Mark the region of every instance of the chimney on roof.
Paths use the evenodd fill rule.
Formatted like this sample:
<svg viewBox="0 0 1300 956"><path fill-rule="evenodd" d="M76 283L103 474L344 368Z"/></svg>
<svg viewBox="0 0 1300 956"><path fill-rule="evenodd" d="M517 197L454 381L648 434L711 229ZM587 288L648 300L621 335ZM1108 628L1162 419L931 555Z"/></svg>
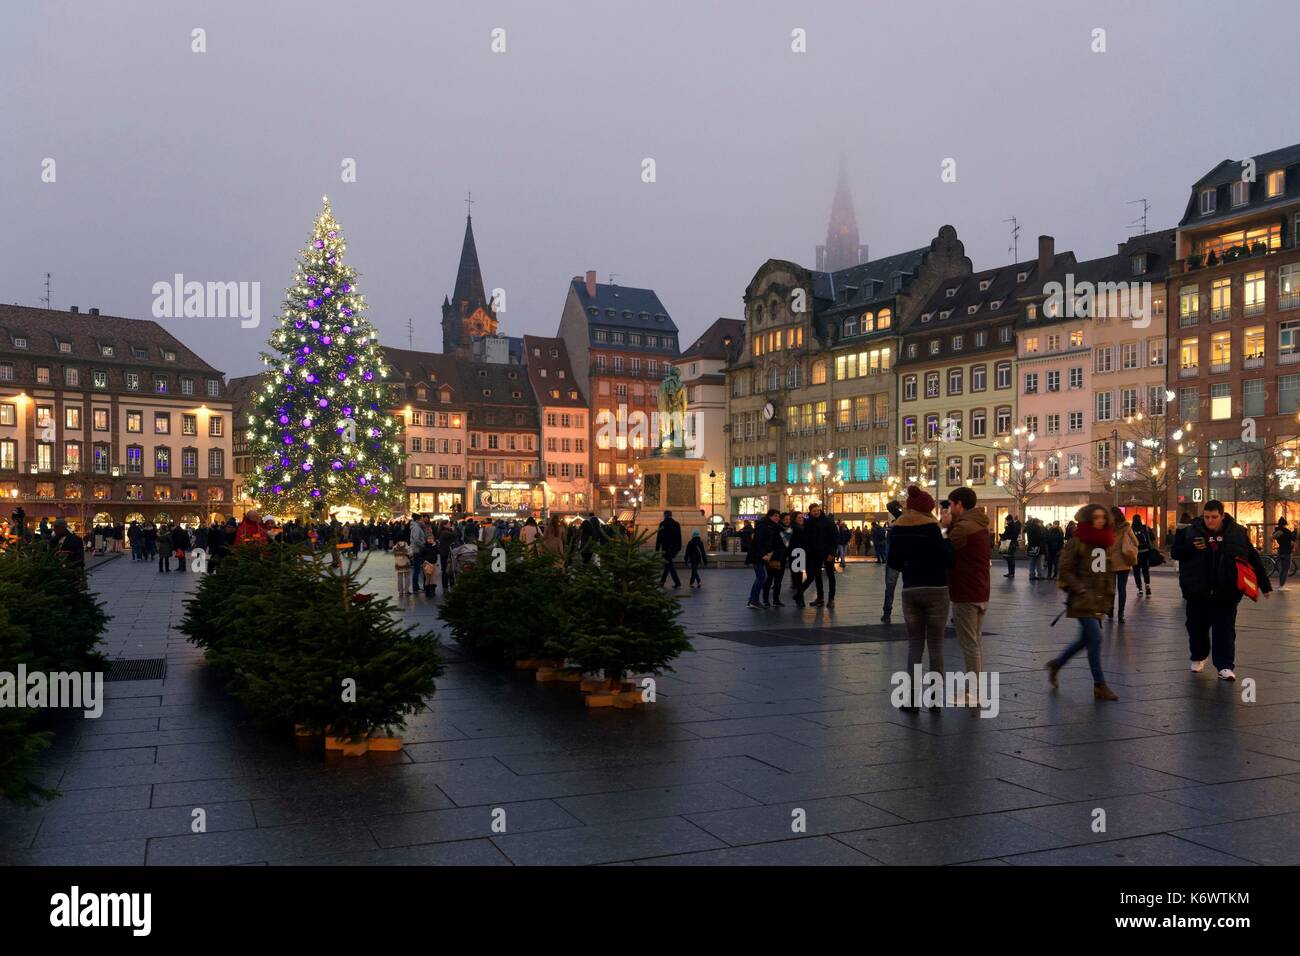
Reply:
<svg viewBox="0 0 1300 956"><path fill-rule="evenodd" d="M1038 241L1038 254L1037 271L1040 276L1044 275L1051 267L1054 260L1054 237L1047 235L1040 235Z"/></svg>
<svg viewBox="0 0 1300 956"><path fill-rule="evenodd" d="M594 299L596 295L596 280L597 274L595 270L587 270L585 278L586 290L589 299Z"/></svg>
<svg viewBox="0 0 1300 956"><path fill-rule="evenodd" d="M89 314L95 316L100 315L100 309L97 307L93 307L89 309Z"/></svg>
<svg viewBox="0 0 1300 956"><path fill-rule="evenodd" d="M79 313L79 307L75 305L70 307L70 312L76 314L74 313Z"/></svg>

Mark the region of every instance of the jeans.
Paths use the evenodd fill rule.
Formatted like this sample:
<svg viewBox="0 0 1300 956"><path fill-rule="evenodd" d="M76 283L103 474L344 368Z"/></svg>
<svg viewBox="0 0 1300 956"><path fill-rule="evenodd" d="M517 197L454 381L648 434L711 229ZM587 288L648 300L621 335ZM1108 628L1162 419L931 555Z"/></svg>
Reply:
<svg viewBox="0 0 1300 956"><path fill-rule="evenodd" d="M1016 547L1014 541L1005 556L1007 567L1007 572L1008 576L1015 576L1015 561Z"/></svg>
<svg viewBox="0 0 1300 956"><path fill-rule="evenodd" d="M885 591L883 609L883 615L887 617L891 615L893 606L896 586L901 572L887 566L886 571Z"/></svg>
<svg viewBox="0 0 1300 956"><path fill-rule="evenodd" d="M1035 578L1042 577L1042 559L1041 550L1037 553L1030 553L1029 570L1029 578Z"/></svg>
<svg viewBox="0 0 1300 956"><path fill-rule="evenodd" d="M1046 576L1050 578L1057 578L1058 569L1059 551L1048 551L1046 557Z"/></svg>
<svg viewBox="0 0 1300 956"><path fill-rule="evenodd" d="M660 584L662 586L671 575L675 587L680 587L680 579L675 568L673 561L673 556L668 555L664 555L664 561Z"/></svg>
<svg viewBox="0 0 1300 956"><path fill-rule="evenodd" d="M1276 559L1279 573L1279 587L1285 586L1287 580L1290 573L1292 554L1289 552L1278 554Z"/></svg>
<svg viewBox="0 0 1300 956"><path fill-rule="evenodd" d="M1150 552L1146 550L1139 552L1138 558L1138 562L1133 569L1133 578L1136 590L1141 591L1144 581L1146 587L1150 588Z"/></svg>
<svg viewBox="0 0 1300 956"><path fill-rule="evenodd" d="M411 578L411 591L414 593L420 590L421 584L422 558L417 554L412 555Z"/></svg>
<svg viewBox="0 0 1300 956"><path fill-rule="evenodd" d="M1207 656L1211 656L1215 670L1233 669L1235 660L1235 622L1238 606L1236 601L1221 601L1210 598L1196 598L1187 601L1186 614L1186 625L1189 637L1190 659L1194 661L1204 660Z"/></svg>
<svg viewBox="0 0 1300 956"><path fill-rule="evenodd" d="M1127 586L1130 574L1129 570L1115 571L1116 580L1115 584L1116 598L1118 606L1118 612L1121 618L1125 610L1127 595Z"/></svg>
<svg viewBox="0 0 1300 956"><path fill-rule="evenodd" d="M885 558L883 545L874 545L874 551L877 563L883 564L885 562Z"/></svg>
<svg viewBox="0 0 1300 956"><path fill-rule="evenodd" d="M690 564L690 575L689 582L692 586L698 583L702 583L698 564Z"/></svg>
<svg viewBox="0 0 1300 956"><path fill-rule="evenodd" d="M919 588L904 588L902 592L903 611L908 633L908 673L922 661L923 653L928 647L929 659L929 671L944 673L943 643L948 617L950 598L946 587L923 587Z"/></svg>
<svg viewBox="0 0 1300 956"><path fill-rule="evenodd" d="M753 604L760 604L760 600L767 575L766 563L760 558L751 565L753 570L755 579L752 585L748 603Z"/></svg>
<svg viewBox="0 0 1300 956"><path fill-rule="evenodd" d="M988 606L986 602L973 603L961 602L953 602L951 606L954 624L960 647L963 653L966 672L982 673L983 667L981 640L983 620Z"/></svg>
<svg viewBox="0 0 1300 956"><path fill-rule="evenodd" d="M781 585L784 575L784 569L778 570L772 570L770 569L762 591L763 602L780 603L780 598Z"/></svg>
<svg viewBox="0 0 1300 956"><path fill-rule="evenodd" d="M1101 665L1101 646L1102 634L1100 621L1093 617L1078 618L1080 627L1079 637L1064 650L1055 660L1058 667L1063 667L1078 651L1086 649L1090 669L1095 683L1104 684L1105 680Z"/></svg>

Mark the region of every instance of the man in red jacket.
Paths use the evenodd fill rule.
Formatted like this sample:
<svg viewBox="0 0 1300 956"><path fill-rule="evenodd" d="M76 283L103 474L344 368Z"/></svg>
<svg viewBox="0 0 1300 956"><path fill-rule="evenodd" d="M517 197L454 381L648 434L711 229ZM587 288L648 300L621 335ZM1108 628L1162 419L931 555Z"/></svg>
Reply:
<svg viewBox="0 0 1300 956"><path fill-rule="evenodd" d="M245 514L235 534L234 543L237 545L253 541L265 543L268 539L267 535L260 522L260 513L254 509L250 509Z"/></svg>
<svg viewBox="0 0 1300 956"><path fill-rule="evenodd" d="M985 509L977 504L977 496L971 488L961 487L949 494L949 506L941 521L954 551L954 562L949 574L949 588L954 625L965 661L966 671L978 674L983 672L981 641L983 619L987 609L990 591L990 563L991 543L988 518Z"/></svg>

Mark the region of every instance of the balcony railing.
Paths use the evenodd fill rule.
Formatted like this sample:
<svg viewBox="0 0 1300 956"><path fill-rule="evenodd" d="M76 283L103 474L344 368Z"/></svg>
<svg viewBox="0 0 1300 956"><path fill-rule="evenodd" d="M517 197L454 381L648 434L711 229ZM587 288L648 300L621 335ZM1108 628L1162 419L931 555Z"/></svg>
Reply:
<svg viewBox="0 0 1300 956"><path fill-rule="evenodd" d="M1180 313L1179 318L1179 323L1180 327L1187 327L1196 325L1199 320L1199 315L1195 313Z"/></svg>
<svg viewBox="0 0 1300 956"><path fill-rule="evenodd" d="M1294 364L1300 361L1300 350L1295 351L1284 351L1279 353L1278 358L1278 364Z"/></svg>
<svg viewBox="0 0 1300 956"><path fill-rule="evenodd" d="M1287 310L1300 307L1300 290L1290 293L1278 295L1278 308L1281 310Z"/></svg>
<svg viewBox="0 0 1300 956"><path fill-rule="evenodd" d="M1199 373L1199 366L1183 366L1180 371L1180 377L1187 378L1197 377Z"/></svg>
<svg viewBox="0 0 1300 956"><path fill-rule="evenodd" d="M1266 302L1246 303L1243 308L1243 313L1245 317L1253 317L1264 314L1266 308Z"/></svg>
<svg viewBox="0 0 1300 956"><path fill-rule="evenodd" d="M1264 366L1265 362L1265 356L1261 354L1254 356L1247 356L1243 361L1243 368L1248 369L1260 368Z"/></svg>
<svg viewBox="0 0 1300 956"><path fill-rule="evenodd" d="M1219 374L1227 372L1231 370L1231 361L1222 362L1212 363L1210 369L1212 374Z"/></svg>
<svg viewBox="0 0 1300 956"><path fill-rule="evenodd" d="M1215 323L1229 321L1231 318L1231 308L1226 309L1212 309L1210 313L1210 322Z"/></svg>

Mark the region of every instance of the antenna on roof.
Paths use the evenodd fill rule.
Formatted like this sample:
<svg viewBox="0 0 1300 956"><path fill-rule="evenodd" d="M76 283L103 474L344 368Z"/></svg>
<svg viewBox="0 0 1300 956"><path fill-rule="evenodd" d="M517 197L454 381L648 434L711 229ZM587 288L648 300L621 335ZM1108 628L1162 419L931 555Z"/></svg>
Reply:
<svg viewBox="0 0 1300 956"><path fill-rule="evenodd" d="M610 285L614 285L616 281L614 281L618 274L610 272L608 280Z"/></svg>
<svg viewBox="0 0 1300 956"><path fill-rule="evenodd" d="M1012 262L1018 262L1018 237L1020 232L1020 228L1016 217L1014 216L1002 221L1011 223L1011 234L1012 244L1008 250L1012 255Z"/></svg>
<svg viewBox="0 0 1300 956"><path fill-rule="evenodd" d="M51 279L51 273L47 272L45 275L45 295L41 300L47 310L51 308L51 297L50 293Z"/></svg>
<svg viewBox="0 0 1300 956"><path fill-rule="evenodd" d="M412 318L408 316L408 320L407 324L408 328L408 348L413 350L413 323Z"/></svg>
<svg viewBox="0 0 1300 956"><path fill-rule="evenodd" d="M1142 207L1141 217L1128 225L1132 226L1141 225L1141 234L1144 235L1148 233L1148 221L1149 201L1144 198L1138 200L1130 201L1130 205L1141 203Z"/></svg>

